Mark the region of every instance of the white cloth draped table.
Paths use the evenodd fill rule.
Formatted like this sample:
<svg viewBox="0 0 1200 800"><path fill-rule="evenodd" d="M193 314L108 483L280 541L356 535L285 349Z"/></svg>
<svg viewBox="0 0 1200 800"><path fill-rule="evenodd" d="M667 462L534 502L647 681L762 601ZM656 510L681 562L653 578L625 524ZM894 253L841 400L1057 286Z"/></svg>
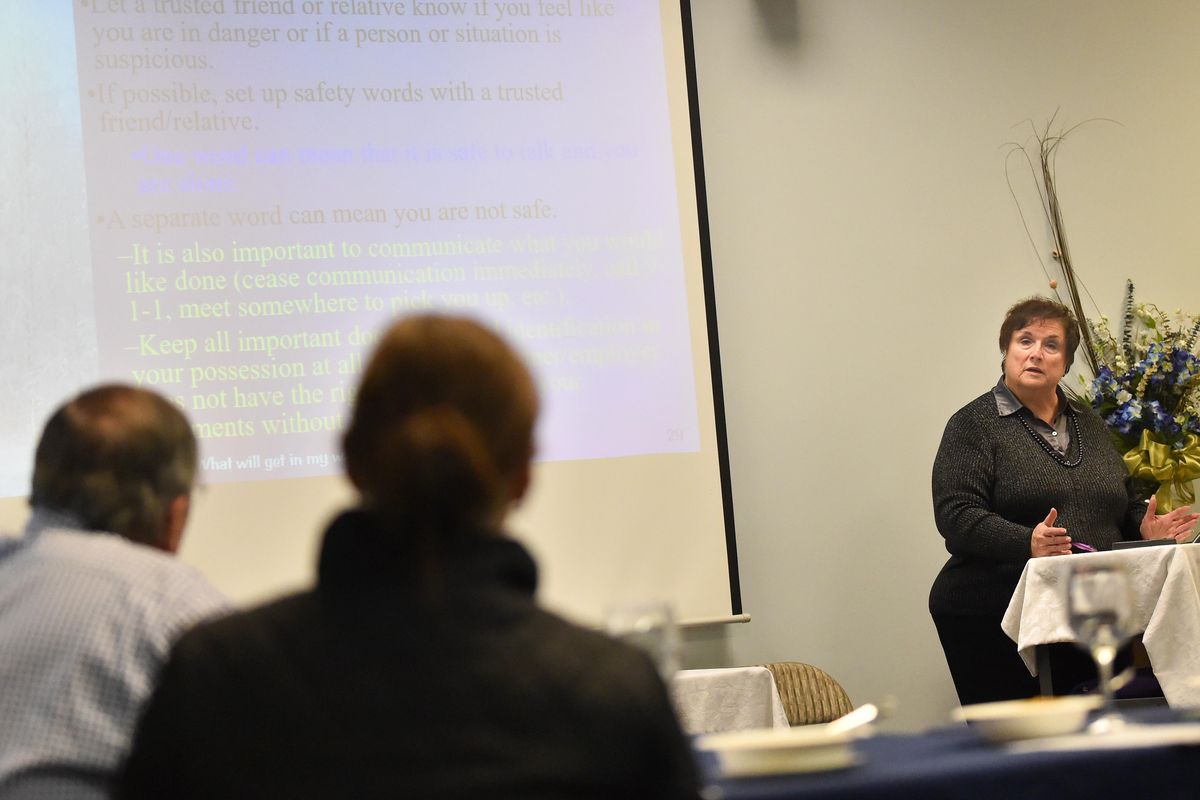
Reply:
<svg viewBox="0 0 1200 800"><path fill-rule="evenodd" d="M788 728L788 721L777 687L769 670L761 666L688 670L677 672L669 684L682 727L689 735L761 728Z"/></svg>
<svg viewBox="0 0 1200 800"><path fill-rule="evenodd" d="M1119 564L1127 570L1133 601L1131 633L1143 633L1143 644L1168 703L1173 707L1200 707L1200 544L1138 547L1126 550L1029 559L1002 622L1003 631L1014 640L1031 674L1037 675L1036 646L1075 640L1069 624L1067 590L1072 564L1082 558L1095 565Z"/></svg>

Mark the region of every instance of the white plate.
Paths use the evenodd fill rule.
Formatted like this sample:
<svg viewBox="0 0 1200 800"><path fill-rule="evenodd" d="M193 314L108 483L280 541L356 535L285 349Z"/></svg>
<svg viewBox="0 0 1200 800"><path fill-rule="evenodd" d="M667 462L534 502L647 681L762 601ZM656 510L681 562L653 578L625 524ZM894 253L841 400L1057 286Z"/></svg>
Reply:
<svg viewBox="0 0 1200 800"><path fill-rule="evenodd" d="M952 715L954 719L966 722L985 739L996 742L1002 742L1062 735L1074 733L1083 728L1089 712L1100 706L1101 698L1095 695L1072 695L1059 697L1042 697L969 705L956 709Z"/></svg>
<svg viewBox="0 0 1200 800"><path fill-rule="evenodd" d="M697 738L697 747L716 753L723 775L733 777L822 771L846 768L860 762L851 744L856 737L854 733L829 733L826 725L812 725L795 728L744 731L704 735Z"/></svg>
<svg viewBox="0 0 1200 800"><path fill-rule="evenodd" d="M1192 723L1170 723L1146 725L1130 723L1125 727L1109 733L1091 735L1087 734L1078 734L1019 742L1011 746L1012 752L1037 752L1071 750L1125 749L1145 747L1158 747L1176 745L1200 745L1200 724Z"/></svg>

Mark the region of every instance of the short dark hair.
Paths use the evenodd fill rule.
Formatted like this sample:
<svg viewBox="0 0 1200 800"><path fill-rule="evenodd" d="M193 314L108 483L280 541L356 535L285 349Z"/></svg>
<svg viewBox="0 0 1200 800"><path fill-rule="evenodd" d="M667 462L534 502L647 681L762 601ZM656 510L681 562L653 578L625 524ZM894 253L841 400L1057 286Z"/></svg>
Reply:
<svg viewBox="0 0 1200 800"><path fill-rule="evenodd" d="M1070 370L1081 336L1080 326L1071 309L1060 303L1041 296L1033 296L1017 302L1008 311L1001 326L999 336L999 347L1002 354L1006 354L1014 332L1038 321L1059 322L1063 327L1065 336L1064 351L1066 370Z"/></svg>
<svg viewBox="0 0 1200 800"><path fill-rule="evenodd" d="M46 424L36 450L30 500L33 507L68 513L88 530L109 531L140 543L158 547L164 542L167 505L176 498L191 493L197 467L197 443L186 417L173 403L153 392L124 385L110 384L88 389L56 410Z"/></svg>

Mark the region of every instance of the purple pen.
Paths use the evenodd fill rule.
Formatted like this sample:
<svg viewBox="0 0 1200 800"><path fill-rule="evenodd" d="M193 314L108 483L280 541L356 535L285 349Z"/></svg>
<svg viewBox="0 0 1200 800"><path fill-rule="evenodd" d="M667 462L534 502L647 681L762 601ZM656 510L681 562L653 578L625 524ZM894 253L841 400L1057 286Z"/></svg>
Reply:
<svg viewBox="0 0 1200 800"><path fill-rule="evenodd" d="M1074 549L1078 550L1082 552L1097 552L1096 548L1081 542L1073 542L1071 546Z"/></svg>

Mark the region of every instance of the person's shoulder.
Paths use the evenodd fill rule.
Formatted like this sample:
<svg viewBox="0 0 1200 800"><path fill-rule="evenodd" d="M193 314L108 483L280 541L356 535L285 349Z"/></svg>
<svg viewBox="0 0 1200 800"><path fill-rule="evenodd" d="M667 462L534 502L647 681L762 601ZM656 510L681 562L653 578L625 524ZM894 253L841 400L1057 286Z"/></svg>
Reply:
<svg viewBox="0 0 1200 800"><path fill-rule="evenodd" d="M577 687L581 697L603 697L607 703L622 697L633 700L661 691L661 682L654 664L645 652L624 642L615 639L600 631L579 625L544 609L538 609L535 634L540 642L542 657L548 660L548 667L559 671Z"/></svg>
<svg viewBox="0 0 1200 800"><path fill-rule="evenodd" d="M533 609L532 621L538 628L540 634L569 642L583 650L605 652L616 652L626 647L625 645L599 629L580 624L540 605L534 604Z"/></svg>
<svg viewBox="0 0 1200 800"><path fill-rule="evenodd" d="M986 415L994 417L998 416L995 389L989 389L967 403L955 413L959 414L970 415Z"/></svg>
<svg viewBox="0 0 1200 800"><path fill-rule="evenodd" d="M108 536L103 546L121 554L121 560L111 565L113 579L123 583L131 610L140 609L148 624L160 627L174 636L201 620L225 613L231 608L228 598L219 590L195 567L184 562L177 556L146 545L128 541L116 536Z"/></svg>
<svg viewBox="0 0 1200 800"><path fill-rule="evenodd" d="M623 796L668 797L695 797L695 774L690 752L671 702L670 693L654 662L646 652L594 630L580 628L546 612L541 624L554 632L542 640L549 645L536 647L537 663L528 663L524 675L536 675L544 696L554 698L555 715L571 721L575 735L600 744L593 745L599 758L613 766L625 765L628 790Z"/></svg>
<svg viewBox="0 0 1200 800"><path fill-rule="evenodd" d="M202 657L209 654L230 653L242 653L253 659L251 651L255 642L271 637L283 627L302 627L315 622L316 602L312 590L286 595L253 607L214 617L196 625L181 637L176 649L189 657Z"/></svg>
<svg viewBox="0 0 1200 800"><path fill-rule="evenodd" d="M994 392L989 389L960 408L952 414L947 423L946 428L947 432L964 428L975 429L999 418Z"/></svg>
<svg viewBox="0 0 1200 800"><path fill-rule="evenodd" d="M152 591L174 578L179 578L189 582L199 577L198 571L165 552L124 538L114 533L63 528L48 528L37 533L28 544L30 559L41 560L64 572L75 572L101 578L106 577L117 582L138 585Z"/></svg>
<svg viewBox="0 0 1200 800"><path fill-rule="evenodd" d="M25 535L22 546L0 564L1 568L35 582L59 614L74 619L78 625L87 625L89 620L106 618L122 620L122 625L164 653L171 640L194 622L225 611L229 602L195 568L162 551L124 539L115 534L62 527L48 527Z"/></svg>
<svg viewBox="0 0 1200 800"><path fill-rule="evenodd" d="M89 563L95 565L103 563L113 575L122 578L132 589L148 598L150 602L166 611L173 609L190 616L207 614L226 609L229 602L196 567L183 561L176 555L111 534L82 534L89 542L91 549Z"/></svg>
<svg viewBox="0 0 1200 800"><path fill-rule="evenodd" d="M154 564L169 557L165 553L129 540L111 532L86 530L64 527L47 527L26 536L31 548L64 561L72 561L100 568L107 567L115 571L127 569L129 565Z"/></svg>

